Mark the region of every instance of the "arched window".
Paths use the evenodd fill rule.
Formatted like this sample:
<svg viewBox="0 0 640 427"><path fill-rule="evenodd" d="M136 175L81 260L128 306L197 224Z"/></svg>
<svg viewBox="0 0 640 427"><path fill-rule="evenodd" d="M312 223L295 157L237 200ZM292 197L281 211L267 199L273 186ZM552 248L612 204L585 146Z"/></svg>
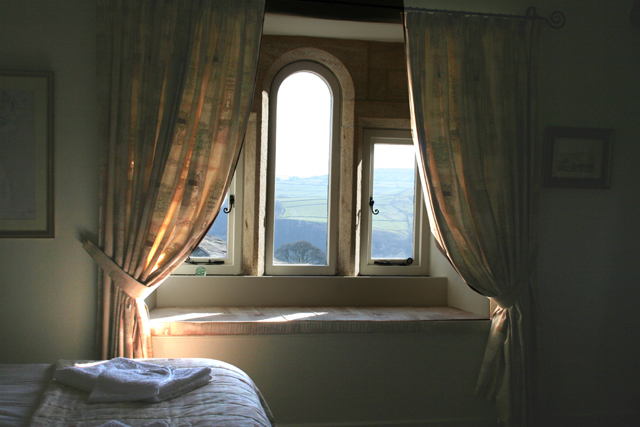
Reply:
<svg viewBox="0 0 640 427"><path fill-rule="evenodd" d="M338 186L340 126L340 87L334 75L324 66L314 62L302 61L287 65L275 75L270 93L270 104L266 228L265 269L267 274L300 275L335 274L337 249Z"/></svg>

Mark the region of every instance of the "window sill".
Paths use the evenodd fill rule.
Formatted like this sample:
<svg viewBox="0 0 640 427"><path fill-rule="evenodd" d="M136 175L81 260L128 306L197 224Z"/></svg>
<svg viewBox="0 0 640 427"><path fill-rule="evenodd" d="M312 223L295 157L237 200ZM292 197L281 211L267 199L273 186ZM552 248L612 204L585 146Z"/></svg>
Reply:
<svg viewBox="0 0 640 427"><path fill-rule="evenodd" d="M485 331L491 321L481 316L451 307L303 307L164 307L151 310L151 334L157 337L264 334L316 334L327 333L331 334L352 333L412 333L429 332L442 329L466 331L474 330ZM473 322L460 322L464 320Z"/></svg>

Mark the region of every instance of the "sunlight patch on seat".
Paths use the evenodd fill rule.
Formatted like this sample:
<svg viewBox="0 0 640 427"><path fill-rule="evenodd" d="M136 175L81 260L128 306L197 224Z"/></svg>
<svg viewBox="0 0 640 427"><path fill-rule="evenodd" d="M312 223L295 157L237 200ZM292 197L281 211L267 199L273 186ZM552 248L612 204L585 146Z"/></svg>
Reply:
<svg viewBox="0 0 640 427"><path fill-rule="evenodd" d="M206 313L200 312L195 313L188 313L169 316L156 318L155 320L161 322L166 322L189 321L194 321L205 318L209 317L218 316L225 314L220 312L210 312Z"/></svg>

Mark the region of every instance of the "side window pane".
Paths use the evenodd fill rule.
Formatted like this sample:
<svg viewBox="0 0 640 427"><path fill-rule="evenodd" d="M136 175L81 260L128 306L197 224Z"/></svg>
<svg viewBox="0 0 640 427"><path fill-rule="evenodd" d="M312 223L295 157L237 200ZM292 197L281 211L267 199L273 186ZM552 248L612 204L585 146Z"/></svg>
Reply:
<svg viewBox="0 0 640 427"><path fill-rule="evenodd" d="M379 143L374 145L373 190L373 197L378 214L372 216L371 259L401 259L414 258L414 217L415 207L414 203L415 193L415 152L413 146L404 144L383 144Z"/></svg>
<svg viewBox="0 0 640 427"><path fill-rule="evenodd" d="M211 227L203 239L190 256L196 258L202 257L212 259L221 259L223 260L227 258L229 237L228 214L223 211L228 209L228 203L229 197L227 195L219 213Z"/></svg>
<svg viewBox="0 0 640 427"><path fill-rule="evenodd" d="M332 97L327 83L316 74L309 72L298 72L286 78L280 86L277 95L275 160L275 178L273 248L273 264L300 264L327 265L329 175L330 169Z"/></svg>

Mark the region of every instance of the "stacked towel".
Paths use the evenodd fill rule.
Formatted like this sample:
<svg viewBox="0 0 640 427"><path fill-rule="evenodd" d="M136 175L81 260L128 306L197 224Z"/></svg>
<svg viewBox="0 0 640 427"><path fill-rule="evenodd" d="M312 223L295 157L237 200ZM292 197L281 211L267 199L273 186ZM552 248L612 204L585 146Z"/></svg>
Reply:
<svg viewBox="0 0 640 427"><path fill-rule="evenodd" d="M172 399L207 384L211 379L211 369L207 367L191 368L177 368L140 362L125 358L117 358L106 362L61 368L57 369L54 375L55 380L68 386L85 391L90 393L88 403L120 402L134 401L159 402Z"/></svg>

